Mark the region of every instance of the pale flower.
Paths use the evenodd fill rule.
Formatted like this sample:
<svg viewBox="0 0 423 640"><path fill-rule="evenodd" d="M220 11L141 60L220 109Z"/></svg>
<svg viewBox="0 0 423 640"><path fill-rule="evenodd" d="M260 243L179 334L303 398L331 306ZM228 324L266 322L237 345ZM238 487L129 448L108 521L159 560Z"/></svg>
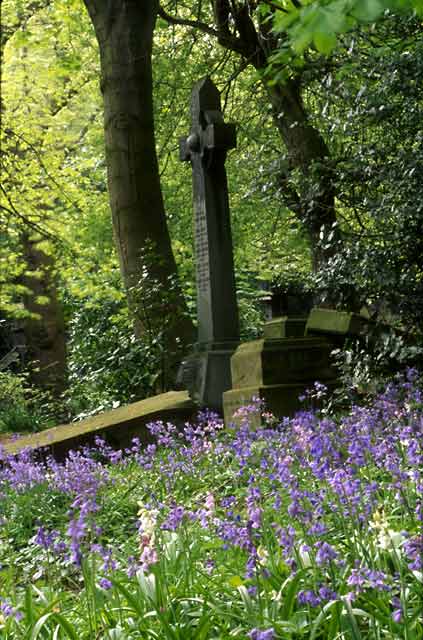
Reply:
<svg viewBox="0 0 423 640"><path fill-rule="evenodd" d="M383 550L394 549L398 549L404 540L404 536L401 532L390 529L384 510L380 511L377 510L373 515L373 519L369 521L369 527L377 533L376 543L379 548Z"/></svg>
<svg viewBox="0 0 423 640"><path fill-rule="evenodd" d="M143 569L147 569L150 565L155 563L159 560L155 546L155 532L157 524L157 519L158 511L153 509L148 511L141 503L138 503L140 507L138 513L140 540L139 538L140 562Z"/></svg>
<svg viewBox="0 0 423 640"><path fill-rule="evenodd" d="M157 552L155 548L151 546L145 546L142 550L140 557L140 563L143 568L147 568L158 561L158 557Z"/></svg>
<svg viewBox="0 0 423 640"><path fill-rule="evenodd" d="M260 544L257 548L257 556L258 560L261 565L266 565L269 557L269 554L267 550L261 545Z"/></svg>
<svg viewBox="0 0 423 640"><path fill-rule="evenodd" d="M377 541L377 545L382 549L386 550L391 548L398 549L404 540L404 536L401 532L390 529L381 529L378 535Z"/></svg>
<svg viewBox="0 0 423 640"><path fill-rule="evenodd" d="M208 493L205 500L205 507L209 514L213 513L215 510L215 502L214 497L212 493Z"/></svg>
<svg viewBox="0 0 423 640"><path fill-rule="evenodd" d="M307 545L301 545L299 550L299 554L303 567L306 568L311 566L311 559Z"/></svg>
<svg viewBox="0 0 423 640"><path fill-rule="evenodd" d="M140 507L138 513L138 517L140 525L140 531L142 535L150 538L154 538L157 521L158 510L149 510L145 509L141 503L138 503Z"/></svg>

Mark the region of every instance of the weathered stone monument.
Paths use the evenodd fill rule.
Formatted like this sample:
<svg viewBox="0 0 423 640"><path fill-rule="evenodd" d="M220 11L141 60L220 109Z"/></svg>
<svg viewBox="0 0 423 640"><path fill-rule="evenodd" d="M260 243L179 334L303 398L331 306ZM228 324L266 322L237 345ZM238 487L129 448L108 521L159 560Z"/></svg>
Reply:
<svg viewBox="0 0 423 640"><path fill-rule="evenodd" d="M232 389L224 393L224 413L226 422L231 423L234 411L244 404L248 403L252 396L260 397L275 415L282 416L292 414L301 407L298 398L307 387L311 387L315 381L323 382L331 391L338 384L337 373L331 362L331 351L342 346L348 338L367 335L374 326L368 319L358 314L315 307L304 317L276 316L264 324L264 338L239 345L231 360L232 372Z"/></svg>
<svg viewBox="0 0 423 640"><path fill-rule="evenodd" d="M188 136L180 140L180 159L191 163L193 179L194 231L197 296L198 340L191 355L182 363L179 382L189 390L191 398L201 405L224 410L226 421L230 420L233 410L250 401L252 396L260 396L276 414L284 415L298 408L298 395L316 380L332 383L335 375L330 365L330 344L324 337L308 337L304 335L307 318L278 317L266 325L263 339L239 345L239 330L234 271L228 192L225 162L227 151L236 146L235 126L224 122L220 104L220 94L210 78L206 77L194 85L191 101L191 130Z"/></svg>
<svg viewBox="0 0 423 640"><path fill-rule="evenodd" d="M330 353L333 347L326 338L308 337L282 337L267 337L240 345L231 359L232 375L232 389L224 392L224 415L226 424L231 423L234 412L240 407L250 403L252 397L260 398L275 415L280 417L292 414L301 408L299 397L307 388L311 388L316 380L331 388L336 384L336 374L330 363Z"/></svg>
<svg viewBox="0 0 423 640"><path fill-rule="evenodd" d="M222 393L231 387L230 358L239 342L239 326L235 282L227 180L225 165L227 151L236 146L235 125L225 123L221 109L219 91L207 76L193 86L191 101L191 130L189 136L180 140L180 160L191 162L193 181L194 228L197 297L198 339L193 352L182 364L180 381L190 392L191 397L202 405L218 409L222 409Z"/></svg>
<svg viewBox="0 0 423 640"><path fill-rule="evenodd" d="M237 349L231 359L232 388L224 393L224 414L226 424L232 422L234 412L243 405L249 404L252 397L260 398L275 415L280 417L292 414L302 407L299 397L317 381L322 382L331 390L337 383L337 375L331 363L330 354L334 347L332 335L325 331L308 331L316 322L309 322L310 318L315 318L317 310L311 308L311 299L307 296L286 295L277 290L267 289L268 293L264 299L268 307L267 320L263 329L263 338L242 344ZM320 328L321 320L319 315L316 328ZM258 415L254 420L260 420Z"/></svg>

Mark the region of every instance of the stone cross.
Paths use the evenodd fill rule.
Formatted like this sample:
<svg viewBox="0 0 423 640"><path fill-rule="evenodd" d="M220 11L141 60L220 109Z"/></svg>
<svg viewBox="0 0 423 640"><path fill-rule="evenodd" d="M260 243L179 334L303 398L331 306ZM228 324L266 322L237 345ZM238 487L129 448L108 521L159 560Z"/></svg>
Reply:
<svg viewBox="0 0 423 640"><path fill-rule="evenodd" d="M220 104L220 93L210 78L206 77L195 84L192 92L191 105L192 128L189 136L180 140L180 156L182 161L191 161L193 176L194 216L198 327L198 339L200 343L239 339L239 326L235 282L227 180L225 168L226 151L236 146L236 136L235 125L224 122Z"/></svg>
<svg viewBox="0 0 423 640"><path fill-rule="evenodd" d="M205 405L219 409L222 405L222 393L231 387L230 358L239 341L239 325L234 270L228 191L225 163L227 151L236 146L236 136L235 125L225 123L221 109L219 91L207 76L195 84L192 91L191 106L191 130L189 136L180 140L180 160L191 162L193 178L194 231L197 295L198 341L194 354L184 362L182 376L194 399Z"/></svg>

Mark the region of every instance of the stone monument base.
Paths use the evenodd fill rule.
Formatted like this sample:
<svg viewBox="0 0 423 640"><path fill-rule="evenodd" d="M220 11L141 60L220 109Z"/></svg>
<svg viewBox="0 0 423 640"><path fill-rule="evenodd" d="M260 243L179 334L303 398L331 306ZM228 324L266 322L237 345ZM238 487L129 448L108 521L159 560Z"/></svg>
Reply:
<svg viewBox="0 0 423 640"><path fill-rule="evenodd" d="M231 360L232 384L232 389L263 385L312 383L317 380L321 381L330 380L337 376L330 362L330 353L333 347L329 341L324 338L310 337L299 338L273 339L265 338L241 344L236 350Z"/></svg>
<svg viewBox="0 0 423 640"><path fill-rule="evenodd" d="M330 342L322 338L303 338L288 338L280 339L266 338L242 344L237 349L231 359L232 389L225 392L223 396L224 413L226 425L231 422L233 413L239 408L250 403L253 396L263 399L268 409L278 417L291 415L302 407L299 397L305 390L312 387L316 380L331 388L336 385L336 373L331 365L330 354L333 347Z"/></svg>
<svg viewBox="0 0 423 640"><path fill-rule="evenodd" d="M271 319L264 324L263 331L264 338L297 338L305 336L305 330L307 321L307 317L296 317L280 316Z"/></svg>
<svg viewBox="0 0 423 640"><path fill-rule="evenodd" d="M238 423L239 419L233 417L236 410L251 403L252 398L258 398L264 402L266 407L276 416L280 417L294 415L301 407L299 400L299 396L305 391L305 384L276 384L274 385L266 385L246 387L227 391L223 394L224 414L224 420L226 425L233 423ZM260 417L254 414L250 419L251 426L259 426L260 421Z"/></svg>
<svg viewBox="0 0 423 640"><path fill-rule="evenodd" d="M188 390L191 399L200 405L221 412L223 408L223 393L232 388L231 365L231 357L240 343L237 341L224 341L220 342L198 343L194 346L194 351L182 363L178 378L178 385Z"/></svg>

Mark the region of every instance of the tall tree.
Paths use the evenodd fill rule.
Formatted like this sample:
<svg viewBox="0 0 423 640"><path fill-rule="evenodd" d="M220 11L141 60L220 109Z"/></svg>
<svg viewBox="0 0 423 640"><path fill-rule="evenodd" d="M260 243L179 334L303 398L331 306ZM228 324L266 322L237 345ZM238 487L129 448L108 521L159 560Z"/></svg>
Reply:
<svg viewBox="0 0 423 640"><path fill-rule="evenodd" d="M2 133L4 146L0 161L3 170L2 199L6 204L0 204L0 211L18 218L15 229L17 232L20 258L23 264L22 268L17 270L12 286L19 291L18 299L24 310L22 314L22 326L24 337L23 349L26 363L30 365L31 381L37 386L47 390L58 398L64 390L66 381L66 351L63 312L57 290L57 274L55 268L53 254L46 252L42 244L50 235L27 214L22 215L15 207L13 193L23 177L16 170L18 164L28 164L28 150L14 131L7 126ZM38 0L25 7L18 6L14 21L6 25L0 40L0 61L3 62L3 53L8 40L19 31L23 38L27 37L29 21L48 4L47 0ZM24 71L21 89L25 102L30 99L29 74ZM21 66L24 70L28 69L28 51L24 46L20 60ZM33 204L36 210L46 209L35 195ZM37 183L35 194L42 194L43 184ZM10 226L4 215L5 229ZM6 114L4 103L2 106L3 118Z"/></svg>
<svg viewBox="0 0 423 640"><path fill-rule="evenodd" d="M142 278L148 283L149 278L166 294L170 282L175 283L176 267L167 225L161 189L155 142L153 110L152 55L153 36L158 7L156 0L108 0L83 0L94 27L99 47L101 66L101 87L104 103L104 124L109 196L111 206L115 239L123 277L135 314L137 307L137 287ZM191 342L193 337L193 324L187 313L181 292L177 287L171 305L173 321L167 329L166 348L171 352L179 352L181 345ZM136 330L139 336L146 329L145 316L137 314Z"/></svg>

